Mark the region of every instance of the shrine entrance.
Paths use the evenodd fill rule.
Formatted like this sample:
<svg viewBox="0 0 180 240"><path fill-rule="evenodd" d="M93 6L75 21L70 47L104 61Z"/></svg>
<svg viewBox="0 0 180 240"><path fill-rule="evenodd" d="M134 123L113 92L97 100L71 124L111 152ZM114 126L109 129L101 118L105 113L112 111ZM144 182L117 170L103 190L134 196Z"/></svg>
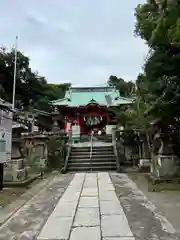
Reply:
<svg viewBox="0 0 180 240"><path fill-rule="evenodd" d="M89 134L93 131L95 135L99 133L101 130L101 133L105 134L105 127L107 124L107 111L97 104L91 102L86 108L86 109L83 116L83 129L85 134ZM93 102L93 99L92 100Z"/></svg>
<svg viewBox="0 0 180 240"><path fill-rule="evenodd" d="M60 121L64 124L64 131L68 132L72 131L72 126L79 126L80 132L80 139L82 136L88 139L92 131L94 131L94 135L101 135L106 136L106 126L111 125L116 125L116 122L112 108L118 106L126 104L132 104L132 99L121 98L119 92L113 87L109 87L89 87L75 88L71 88L67 90L64 98L56 100L50 103L57 108L59 112L59 117Z"/></svg>

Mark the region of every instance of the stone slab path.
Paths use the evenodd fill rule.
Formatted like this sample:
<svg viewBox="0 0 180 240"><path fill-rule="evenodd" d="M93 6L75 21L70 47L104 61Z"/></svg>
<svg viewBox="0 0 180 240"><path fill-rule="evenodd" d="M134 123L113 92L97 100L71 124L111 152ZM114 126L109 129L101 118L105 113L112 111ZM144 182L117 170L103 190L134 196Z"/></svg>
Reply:
<svg viewBox="0 0 180 240"><path fill-rule="evenodd" d="M51 177L44 180L37 186L31 190L31 195L29 191L20 198L17 203L12 204L8 206L4 210L0 210L0 221L2 218L2 223L0 226L0 240L13 240L36 239L31 237L23 238L20 237L22 233L28 232L27 236L28 235L32 236L30 235L36 236L40 231L44 225L50 214L51 214L60 198L63 194L74 175L70 174L62 175L57 173L56 175Z"/></svg>
<svg viewBox="0 0 180 240"><path fill-rule="evenodd" d="M50 240L54 239L59 240L135 240L129 226L126 216L120 203L116 195L115 190L108 173L77 173L74 177L64 194L57 204L54 210L48 219L38 237L38 240Z"/></svg>

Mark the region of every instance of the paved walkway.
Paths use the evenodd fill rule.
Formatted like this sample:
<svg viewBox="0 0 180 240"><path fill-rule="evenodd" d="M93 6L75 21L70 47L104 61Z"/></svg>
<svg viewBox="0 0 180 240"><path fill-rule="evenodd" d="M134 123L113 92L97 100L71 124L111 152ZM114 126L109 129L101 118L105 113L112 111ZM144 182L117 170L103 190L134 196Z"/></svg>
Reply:
<svg viewBox="0 0 180 240"><path fill-rule="evenodd" d="M59 201L50 217L49 218L38 237L38 240L50 239L65 240L105 240L135 240L128 224L128 222L122 207L117 197L112 183L108 173L81 173L75 175L72 181L62 197Z"/></svg>
<svg viewBox="0 0 180 240"><path fill-rule="evenodd" d="M173 211L177 224L171 224L171 215L164 214L158 206L165 203L159 198L160 203L153 204L137 186L126 174L110 173L81 173L73 175L71 174L62 175L58 173L51 177L44 180L25 194L16 202L0 210L0 240L29 240L36 239L37 235L39 240L107 240L180 240L179 219L180 221L179 207L173 206ZM165 196L170 199L171 194ZM176 203L171 199L173 205ZM28 237L21 237L26 235Z"/></svg>
<svg viewBox="0 0 180 240"><path fill-rule="evenodd" d="M14 240L35 239L33 238L22 238L20 237L23 232L27 232L31 235L37 235L44 225L50 215L54 209L61 196L62 196L73 177L73 175L71 174L62 175L57 173L56 175L43 180L36 186L20 197L18 201L13 203L9 205L4 209L0 210L0 220L2 224L0 226L0 240Z"/></svg>

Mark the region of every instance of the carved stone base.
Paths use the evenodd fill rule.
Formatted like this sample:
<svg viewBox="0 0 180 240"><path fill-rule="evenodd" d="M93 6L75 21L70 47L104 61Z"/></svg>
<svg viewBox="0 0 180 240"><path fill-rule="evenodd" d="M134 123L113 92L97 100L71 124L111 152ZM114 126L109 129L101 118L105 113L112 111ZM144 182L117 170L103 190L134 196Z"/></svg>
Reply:
<svg viewBox="0 0 180 240"><path fill-rule="evenodd" d="M22 159L15 159L17 160L12 160L6 163L5 162L4 169L4 181L23 181L28 178L27 170L28 169L24 168L24 160Z"/></svg>
<svg viewBox="0 0 180 240"><path fill-rule="evenodd" d="M12 167L14 170L18 170L23 168L24 166L24 159L20 158L21 159L11 160Z"/></svg>
<svg viewBox="0 0 180 240"><path fill-rule="evenodd" d="M27 169L26 168L22 168L24 169L17 170L13 172L13 181L23 181L27 179Z"/></svg>
<svg viewBox="0 0 180 240"><path fill-rule="evenodd" d="M40 165L42 168L46 167L47 161L47 159L45 158L40 158Z"/></svg>
<svg viewBox="0 0 180 240"><path fill-rule="evenodd" d="M139 162L138 166L140 171L150 172L150 170L151 164L149 159L140 159Z"/></svg>
<svg viewBox="0 0 180 240"><path fill-rule="evenodd" d="M9 183L9 181L13 181L13 178L12 171L4 169L4 181L8 181Z"/></svg>
<svg viewBox="0 0 180 240"><path fill-rule="evenodd" d="M28 176L27 169L25 168L22 169L14 171L4 171L4 181L8 181L8 182L12 181L13 183L13 181L17 182L18 181L22 181L26 180Z"/></svg>
<svg viewBox="0 0 180 240"><path fill-rule="evenodd" d="M157 155L153 156L151 167L151 175L152 175L157 178L161 178L162 177L164 178L180 176L180 169L179 162L178 158L174 155Z"/></svg>
<svg viewBox="0 0 180 240"><path fill-rule="evenodd" d="M140 159L139 161L139 165L138 163L139 167L150 167L151 163L150 165L150 160L148 159Z"/></svg>

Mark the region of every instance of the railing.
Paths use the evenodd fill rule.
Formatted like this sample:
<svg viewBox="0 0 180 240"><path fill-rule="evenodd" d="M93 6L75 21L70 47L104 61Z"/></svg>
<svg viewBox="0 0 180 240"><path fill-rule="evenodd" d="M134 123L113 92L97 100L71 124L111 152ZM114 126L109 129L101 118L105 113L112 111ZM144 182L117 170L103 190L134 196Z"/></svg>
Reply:
<svg viewBox="0 0 180 240"><path fill-rule="evenodd" d="M93 143L93 136L94 134L92 130L91 134L90 143L90 168L92 172L92 157Z"/></svg>
<svg viewBox="0 0 180 240"><path fill-rule="evenodd" d="M71 131L67 133L68 138L67 149L67 153L65 159L64 166L62 170L63 173L66 173L68 167L69 159L71 151L72 145L72 132Z"/></svg>
<svg viewBox="0 0 180 240"><path fill-rule="evenodd" d="M68 165L70 155L71 151L71 144L68 144L66 157L65 160L64 166L62 170L63 173L66 173Z"/></svg>
<svg viewBox="0 0 180 240"><path fill-rule="evenodd" d="M120 164L118 151L117 147L116 138L116 130L113 130L112 133L112 140L113 148L116 160L116 171L119 172L120 172Z"/></svg>

